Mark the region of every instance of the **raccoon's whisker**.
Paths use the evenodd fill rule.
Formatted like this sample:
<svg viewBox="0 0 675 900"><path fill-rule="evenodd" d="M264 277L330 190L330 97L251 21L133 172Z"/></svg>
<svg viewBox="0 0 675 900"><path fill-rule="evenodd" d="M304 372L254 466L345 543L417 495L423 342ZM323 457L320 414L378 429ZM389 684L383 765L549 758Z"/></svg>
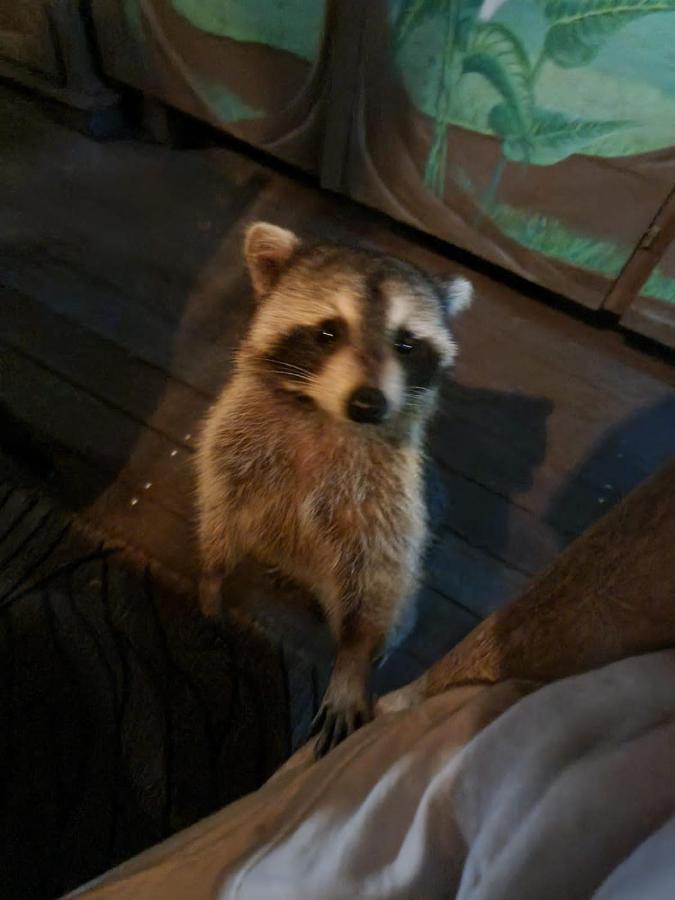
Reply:
<svg viewBox="0 0 675 900"><path fill-rule="evenodd" d="M415 391L417 392L409 391L404 392L404 403L419 409L427 408L430 398L429 392L425 390Z"/></svg>
<svg viewBox="0 0 675 900"><path fill-rule="evenodd" d="M282 366L274 366L269 369L278 374L286 374L293 377L306 378L314 378L313 374L308 371L290 369Z"/></svg>
<svg viewBox="0 0 675 900"><path fill-rule="evenodd" d="M316 379L312 377L301 375L297 373L280 370L275 370L271 370L272 374L278 375L282 377L290 379L296 382L311 385L316 383Z"/></svg>
<svg viewBox="0 0 675 900"><path fill-rule="evenodd" d="M315 384L317 380L309 375L302 375L298 372L290 372L285 369L273 369L274 375L280 375L284 378L289 378L293 381L305 381L309 384Z"/></svg>
<svg viewBox="0 0 675 900"><path fill-rule="evenodd" d="M280 365L277 369L301 376L308 377L313 377L313 373L306 369L300 367L287 365Z"/></svg>
<svg viewBox="0 0 675 900"><path fill-rule="evenodd" d="M285 360L274 357L261 357L262 360L273 363L280 366L298 368L302 368L294 364L289 362Z"/></svg>
<svg viewBox="0 0 675 900"><path fill-rule="evenodd" d="M428 389L424 388L414 388L405 390L405 395L412 398L421 397L419 398L426 397L430 394L429 393Z"/></svg>
<svg viewBox="0 0 675 900"><path fill-rule="evenodd" d="M312 376L313 373L307 369L275 358L263 357L263 361L269 362L279 368L296 371L307 376Z"/></svg>

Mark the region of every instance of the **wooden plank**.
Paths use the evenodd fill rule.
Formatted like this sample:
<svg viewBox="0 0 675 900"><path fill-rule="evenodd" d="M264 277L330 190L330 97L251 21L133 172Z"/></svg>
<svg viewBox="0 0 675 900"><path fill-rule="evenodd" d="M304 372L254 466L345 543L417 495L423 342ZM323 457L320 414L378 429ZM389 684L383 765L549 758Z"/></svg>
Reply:
<svg viewBox="0 0 675 900"><path fill-rule="evenodd" d="M295 227L316 216L317 192L223 147L188 154L131 142L123 144L93 144L84 137L45 120L38 107L20 97L17 112L20 123L17 141L0 148L1 167L12 174L4 192L0 234L8 250L40 259L45 252L91 279L104 273L108 286L172 323L183 322L193 293L199 297L196 319L189 326L196 331L206 308L209 328L222 307L248 300L249 292L241 257L242 231L248 219L267 216ZM33 156L16 152L19 142L39 146L49 141L51 152L36 165ZM332 204L324 198L325 218L328 222ZM92 240L92 234L106 235L104 240Z"/></svg>
<svg viewBox="0 0 675 900"><path fill-rule="evenodd" d="M159 314L174 321L180 320L184 302L198 274L266 186L270 176L261 166L232 151L181 153L137 142L97 143L50 120L30 98L10 95L15 129L13 141L4 142L0 151L3 169L9 176L3 183L3 214L0 224L0 233L6 243L58 250L68 263L105 274L110 284L129 296L138 298ZM48 144L49 153L40 152Z"/></svg>
<svg viewBox="0 0 675 900"><path fill-rule="evenodd" d="M204 219L187 223L179 216L172 216L173 226L163 225L152 206L137 210L131 205L124 215L112 216L105 210L89 208L73 211L68 202L69 194L64 192L63 196L46 199L45 214L40 220L33 220L39 211L31 209L29 200L21 195L6 209L0 222L0 236L10 256L29 258L38 266L44 257L82 274L84 279L104 281L106 286L174 327L185 322L186 309L193 295L199 299L200 316L189 322L190 329L205 339L211 335L199 325L206 311L209 323L226 307L249 299L248 285L242 264L232 267L232 258L241 259L242 227L238 219L222 216L223 221L209 220L209 209L203 210ZM90 243L92 228L110 235L105 242ZM172 214L167 209L161 211L168 217Z"/></svg>
<svg viewBox="0 0 675 900"><path fill-rule="evenodd" d="M427 666L441 657L460 641L479 623L480 619L452 603L432 589L424 587L418 598L418 621L416 627L400 649L407 654L422 661Z"/></svg>
<svg viewBox="0 0 675 900"><path fill-rule="evenodd" d="M176 443L191 447L209 403L203 394L176 380L158 368L130 355L117 345L80 326L77 322L56 314L26 295L5 288L0 290L0 304L3 313L0 319L0 340L39 364L50 369L64 379L129 415L152 430L159 431Z"/></svg>
<svg viewBox="0 0 675 900"><path fill-rule="evenodd" d="M481 524L481 519L472 519L468 524L463 516L451 520L451 524L468 540L500 557L507 553L506 561L527 572L537 571L538 566L549 562L559 545L558 534L552 534L546 539L543 553L536 546L541 543L541 537L531 538L527 532L538 530L538 524L534 519L529 519L529 527L525 527L526 517L523 511L514 514L521 521L517 531L525 540L525 544L515 555L502 547L504 536L504 523L508 515L508 501L502 498L493 498L486 492L463 483L455 472L452 477L452 488L449 492L451 496L464 498L463 502L455 505L464 508L462 504L466 500L471 508L476 506L476 498L480 497L479 503L486 511L483 520L502 523L500 528L487 539L482 526L477 531L476 526ZM474 450L479 433L474 430L469 439L457 440L455 434L452 441L447 441L446 458L451 458L461 448L466 450L464 457L464 472L468 470L471 477L477 478L500 490L505 496L520 486L512 481L514 470L513 464L504 468L508 480L496 484L495 474L498 470L496 465L483 464L482 471L476 471L476 464L480 457ZM585 504L594 511L597 500L594 494L593 499ZM489 443L489 447L495 448L507 443L501 435L501 444ZM535 554L533 558L530 543L535 540ZM518 544L513 544L511 550L515 550ZM458 464L453 458L453 465ZM147 480L154 480L148 475ZM186 512L183 505L181 512Z"/></svg>
<svg viewBox="0 0 675 900"><path fill-rule="evenodd" d="M651 403L656 403L673 394L672 388L654 380L634 377L630 369L620 367L620 377L625 387L621 393L616 390L610 391L600 384L594 385L585 379L573 377L567 370L535 355L530 345L504 343L504 337L478 325L475 329L466 331L460 337L460 354L456 369L456 378L469 387L498 391L510 391L552 400L557 414L554 422L559 422L569 436L569 442L576 443L586 434L590 440L594 439L611 423L624 418ZM565 354L564 345L557 348L550 346L550 360ZM530 332L530 322L522 331Z"/></svg>
<svg viewBox="0 0 675 900"><path fill-rule="evenodd" d="M635 298L634 302L627 309L621 319L621 325L625 328L664 344L670 348L675 349L675 304L654 298L641 296Z"/></svg>
<svg viewBox="0 0 675 900"><path fill-rule="evenodd" d="M675 239L675 188L667 197L650 226L642 237L605 299L604 308L621 315L625 313L639 293L642 286L658 263L671 242Z"/></svg>
<svg viewBox="0 0 675 900"><path fill-rule="evenodd" d="M478 297L473 308L456 324L461 346L466 344L464 356L468 359L470 353L480 354L487 364L520 360L521 366L516 366L515 375L535 369L540 372L541 382L535 386L546 393L549 385L560 388L562 376L572 399L585 407L589 400L602 396L608 410L621 410L627 402L634 405L644 401L645 396L661 396L666 389L660 382L640 372L638 367L629 367L599 351L598 346L593 353L578 337L579 333L586 331L593 335L594 329L577 321L573 333L568 336L567 329L558 329L558 318L565 314L551 310L521 298L521 303L512 302L509 292L495 292L494 286L490 292Z"/></svg>
<svg viewBox="0 0 675 900"><path fill-rule="evenodd" d="M0 378L0 399L17 418L30 426L39 435L89 459L103 472L107 472L112 480L118 479L134 491L140 506L150 497L158 505L186 518L190 518L193 505L192 494L192 451L147 428L76 387L62 380L48 370L38 366L26 357L5 346L2 350Z"/></svg>
<svg viewBox="0 0 675 900"><path fill-rule="evenodd" d="M607 483L629 489L663 462L675 448L672 435L659 426L663 404L675 397L671 385L623 365L615 366L624 392L621 399L569 378L530 357L530 351L503 341L503 336L477 324L469 328L471 313L459 324L468 328L460 337L460 355L457 367L457 379L462 382L455 391L447 391L441 411L441 426L445 426L450 464L470 477L484 479L491 488L509 494L508 483L497 483L502 471L527 475L527 460L535 462L538 451L545 449L534 483L518 488L518 502L543 516L572 469L580 468L576 481L586 483L590 497L598 498ZM457 418L467 418L475 428L470 441L464 439ZM645 417L652 420L655 431L653 440L643 440ZM607 442L607 451L600 462L597 453L599 444ZM599 464L594 468L581 465L592 454ZM586 354L604 363L603 354L589 349ZM531 322L524 320L522 330L529 331ZM562 528L576 530L570 523L563 523ZM480 474L482 455L487 462ZM613 453L613 444L623 444ZM481 432L488 432L481 442Z"/></svg>
<svg viewBox="0 0 675 900"><path fill-rule="evenodd" d="M428 553L424 569L425 583L435 591L481 618L487 615L520 593L529 580L528 576L512 568L471 545L457 535L446 529L439 536Z"/></svg>
<svg viewBox="0 0 675 900"><path fill-rule="evenodd" d="M193 529L191 522L156 504L150 497L140 495L120 478L111 482L109 473L102 472L84 457L53 442L50 447L52 469L48 484L50 494L71 509L79 511L83 519L108 538L118 542L142 560L152 559L179 585L184 593L194 593L193 582L196 572L196 555L194 550ZM39 427L35 425L35 431L39 435Z"/></svg>
<svg viewBox="0 0 675 900"><path fill-rule="evenodd" d="M669 436L659 425L660 417L656 411L675 399L675 391L670 389L643 396L642 401L633 405L626 404L623 410L614 414L607 410L602 420L599 412L587 415L584 407L572 410L564 403L565 381L561 382L555 391L535 395L513 391L508 383L502 382L508 390L495 390L484 385L474 386L475 374L471 373L469 383L450 383L442 395L439 412L432 433L441 441L445 435L448 449L453 445L458 445L456 452L462 453L462 429L473 429L478 453L489 453L498 440L502 463L492 467L495 472L513 465L520 489L527 486L528 477L539 464L545 465L553 478L565 475L580 456L584 456L606 437L610 429L621 429L624 443L623 466L631 467L644 476L660 465L665 455L671 452ZM650 415L657 430L653 441L645 443L641 433L631 440L633 421L641 422ZM593 398L596 408L602 405L600 398ZM601 479L591 482L597 487ZM480 380L487 381L483 371ZM460 439L451 439L458 434Z"/></svg>
<svg viewBox="0 0 675 900"><path fill-rule="evenodd" d="M583 421L575 420L556 407L549 414L550 404L547 399L454 384L444 393L440 413L431 428L430 452L447 466L469 478L477 481L548 522L562 535L578 534L596 518L593 511L602 512L602 505L619 499L675 453L675 431L669 424L675 416L675 393L669 391L659 400L655 400L616 419L608 417L603 427L587 428ZM574 504L568 504L567 514L561 519L558 500L562 491L574 496Z"/></svg>
<svg viewBox="0 0 675 900"><path fill-rule="evenodd" d="M441 475L448 501L447 527L474 547L484 550L490 555L525 575L536 572L549 563L558 553L563 539L552 527L539 520L526 510L514 506L506 499L493 493L479 483L472 482L442 466Z"/></svg>
<svg viewBox="0 0 675 900"><path fill-rule="evenodd" d="M213 394L225 376L234 329L228 325L224 330L223 339L231 341L224 348L207 345L186 328L177 340L163 321L156 319L145 310L114 295L100 306L91 303L92 293L100 294L101 285L82 285L80 276L72 276L60 289L55 287L64 273L51 269L41 277L27 260L22 287L38 292L42 300L59 310L67 309L69 314L85 317L88 325L102 331L159 366L169 368L196 388ZM533 496L525 493L520 502L538 514L545 514L546 505L556 493L569 468L583 457L606 429L608 414L597 395L589 394L580 398L575 411L557 408L549 424L558 431L555 440L549 440L549 450L544 466L552 471L547 489ZM462 408L471 417L466 429L473 439L466 440L462 424L453 423L455 439L448 443L449 452L464 453L463 465L455 459L450 461L457 470L473 478L483 478L491 488L505 495L512 489L509 480L501 480L503 472L510 469L503 459L498 465L477 466L481 455L473 450L480 439L480 429L490 422L484 415L485 404L477 403L480 409L473 413L470 398L491 391L486 385L505 385L518 388L547 381L540 370L527 372L519 380L516 366L509 366L498 360L497 371L491 380L486 377L495 352L475 354L482 362L480 386L463 388L468 398ZM610 484L622 480L631 488L638 480L633 476L622 478L621 473L631 459L638 455L639 471L644 475L660 462L664 454L655 442L639 443L628 453L624 450L625 464L617 468L617 474L605 469L589 486L590 493L596 496L610 477ZM505 454L511 454L515 469L532 451L531 447L522 448L523 441L530 439L533 429L524 427L513 417L513 427L505 441L503 433L498 438ZM503 408L515 412L512 391L493 391L493 397L504 399ZM543 386L550 393L566 394L559 379ZM466 375L473 376L473 363L470 350L465 348ZM588 423L588 411L603 409L605 418ZM537 407L537 398L521 397L523 406ZM536 485L541 488L546 473L541 472ZM499 417L498 428L505 428L505 415ZM562 528L577 530L571 523L563 523ZM535 416L534 431L542 428ZM123 313L111 318L110 309ZM480 427L478 431L473 426L477 419ZM642 456L651 457L642 463Z"/></svg>
<svg viewBox="0 0 675 900"><path fill-rule="evenodd" d="M103 279L85 277L44 252L35 258L30 254L14 254L4 247L0 283L37 299L56 313L76 320L84 327L124 348L131 354L164 371L170 371L174 377L210 397L223 381L228 359L222 349L191 333L189 327L178 332L173 324L122 295ZM222 316L227 321L227 309Z"/></svg>

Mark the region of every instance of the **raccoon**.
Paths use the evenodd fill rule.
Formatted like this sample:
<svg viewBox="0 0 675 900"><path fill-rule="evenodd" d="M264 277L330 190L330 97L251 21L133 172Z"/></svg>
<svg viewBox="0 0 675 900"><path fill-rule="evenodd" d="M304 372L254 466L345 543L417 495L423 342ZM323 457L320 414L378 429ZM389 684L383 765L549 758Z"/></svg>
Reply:
<svg viewBox="0 0 675 900"><path fill-rule="evenodd" d="M261 221L247 230L244 252L257 304L253 320L236 357L233 375L205 421L197 456L199 527L202 573L199 599L206 615L216 615L228 597L222 584L244 557L254 557L310 589L321 604L337 647L330 680L314 725L316 756L323 755L373 716L368 684L370 665L415 594L427 526L422 481L424 428L433 410L441 373L452 364L457 349L448 326L451 317L471 304L472 286L461 277L445 284L407 262L374 251L326 243L306 243L290 231Z"/></svg>

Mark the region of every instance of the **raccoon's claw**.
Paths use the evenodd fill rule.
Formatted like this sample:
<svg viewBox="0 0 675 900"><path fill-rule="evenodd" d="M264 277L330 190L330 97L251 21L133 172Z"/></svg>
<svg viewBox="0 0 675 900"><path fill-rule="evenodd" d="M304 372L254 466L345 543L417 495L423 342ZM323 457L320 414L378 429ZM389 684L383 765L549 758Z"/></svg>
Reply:
<svg viewBox="0 0 675 900"><path fill-rule="evenodd" d="M344 708L337 707L327 701L321 707L312 723L310 736L319 734L314 747L314 754L316 759L320 759L372 718L371 711L355 704Z"/></svg>

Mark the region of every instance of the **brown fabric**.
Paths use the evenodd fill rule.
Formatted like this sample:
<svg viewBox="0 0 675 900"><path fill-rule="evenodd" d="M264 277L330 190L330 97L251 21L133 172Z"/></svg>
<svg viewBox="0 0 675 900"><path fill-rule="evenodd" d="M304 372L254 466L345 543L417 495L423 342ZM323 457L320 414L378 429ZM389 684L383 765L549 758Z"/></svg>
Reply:
<svg viewBox="0 0 675 900"><path fill-rule="evenodd" d="M597 667L633 654L675 645L675 460L660 473L639 488L573 544L556 561L518 600L488 617L470 635L413 684L380 701L383 709L395 709L439 693L454 684L474 681L491 682L513 677L547 681Z"/></svg>

